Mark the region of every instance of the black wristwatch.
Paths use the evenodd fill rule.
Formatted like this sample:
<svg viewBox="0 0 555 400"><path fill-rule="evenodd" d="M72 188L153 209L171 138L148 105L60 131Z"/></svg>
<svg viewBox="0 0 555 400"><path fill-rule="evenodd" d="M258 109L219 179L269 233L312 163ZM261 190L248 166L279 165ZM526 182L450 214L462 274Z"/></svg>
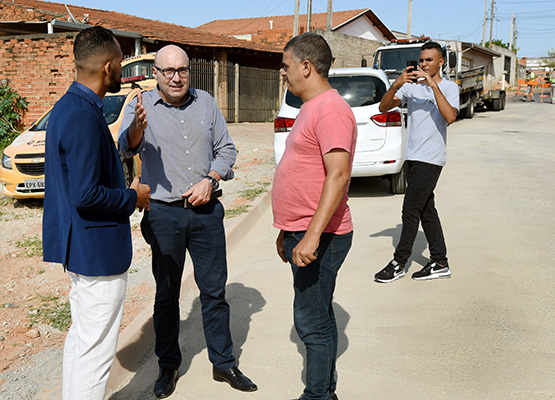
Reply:
<svg viewBox="0 0 555 400"><path fill-rule="evenodd" d="M207 179L208 179L212 188L212 190L216 190L219 186L219 181L214 178L208 175L204 177Z"/></svg>

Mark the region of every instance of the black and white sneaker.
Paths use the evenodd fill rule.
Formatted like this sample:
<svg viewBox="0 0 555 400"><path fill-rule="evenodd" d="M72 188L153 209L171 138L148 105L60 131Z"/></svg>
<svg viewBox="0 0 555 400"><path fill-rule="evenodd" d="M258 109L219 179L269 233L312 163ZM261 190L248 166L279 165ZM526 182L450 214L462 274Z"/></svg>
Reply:
<svg viewBox="0 0 555 400"><path fill-rule="evenodd" d="M392 282L405 276L405 270L404 265L399 264L397 261L393 260L388 263L388 265L375 275L375 282L386 283Z"/></svg>
<svg viewBox="0 0 555 400"><path fill-rule="evenodd" d="M417 280L426 280L442 278L450 278L451 274L450 268L449 268L448 264L444 265L434 262L430 261L425 267L418 271L412 274L412 279Z"/></svg>

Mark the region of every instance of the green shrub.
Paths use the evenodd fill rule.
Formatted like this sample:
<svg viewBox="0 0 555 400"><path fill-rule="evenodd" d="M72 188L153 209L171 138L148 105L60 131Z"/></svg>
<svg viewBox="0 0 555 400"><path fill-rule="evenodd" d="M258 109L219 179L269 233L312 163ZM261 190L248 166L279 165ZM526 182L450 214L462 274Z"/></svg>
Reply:
<svg viewBox="0 0 555 400"><path fill-rule="evenodd" d="M23 249L22 255L29 257L38 256L42 256L42 242L41 238L37 235L33 236L27 236L20 240L16 241L16 246Z"/></svg>
<svg viewBox="0 0 555 400"><path fill-rule="evenodd" d="M67 331L71 324L71 313L69 301L61 301L59 296L50 294L44 296L38 295L40 300L40 305L35 308L31 308L29 314L30 326L31 326L41 323L47 324L61 331Z"/></svg>
<svg viewBox="0 0 555 400"><path fill-rule="evenodd" d="M6 147L19 135L23 128L23 123L22 118L28 106L28 101L11 88L8 83L0 83L0 150L2 150Z"/></svg>

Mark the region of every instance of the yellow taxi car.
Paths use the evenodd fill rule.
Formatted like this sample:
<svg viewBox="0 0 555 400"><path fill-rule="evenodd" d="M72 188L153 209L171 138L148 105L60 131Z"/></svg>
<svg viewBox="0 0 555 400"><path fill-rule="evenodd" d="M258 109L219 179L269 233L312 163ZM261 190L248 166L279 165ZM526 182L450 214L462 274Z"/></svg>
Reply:
<svg viewBox="0 0 555 400"><path fill-rule="evenodd" d="M6 196L18 199L35 198L43 198L45 186L44 176L45 148L45 134L51 110L50 108L45 114L26 131L17 137L3 152L0 168L0 180L2 188L2 193ZM153 52L126 60L122 65L122 87L118 93L107 93L103 100L104 105L103 110L105 118L116 144L118 131L122 121L124 108L137 94L139 90L152 90L156 84L151 71L154 60ZM128 186L140 168L140 160L137 155L134 159L122 159L122 163ZM141 75L133 75L133 73L141 73Z"/></svg>

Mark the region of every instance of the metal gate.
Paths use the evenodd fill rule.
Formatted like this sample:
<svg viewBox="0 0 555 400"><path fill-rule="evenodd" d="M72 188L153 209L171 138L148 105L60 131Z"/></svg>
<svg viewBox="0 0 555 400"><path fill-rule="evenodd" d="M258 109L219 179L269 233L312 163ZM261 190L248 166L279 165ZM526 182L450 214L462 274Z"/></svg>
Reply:
<svg viewBox="0 0 555 400"><path fill-rule="evenodd" d="M242 67L236 64L209 61L196 59L192 59L190 63L191 71L191 87L204 90L211 94L216 100L227 122L267 122L272 120L279 107L280 85L280 72L276 70L248 67Z"/></svg>

